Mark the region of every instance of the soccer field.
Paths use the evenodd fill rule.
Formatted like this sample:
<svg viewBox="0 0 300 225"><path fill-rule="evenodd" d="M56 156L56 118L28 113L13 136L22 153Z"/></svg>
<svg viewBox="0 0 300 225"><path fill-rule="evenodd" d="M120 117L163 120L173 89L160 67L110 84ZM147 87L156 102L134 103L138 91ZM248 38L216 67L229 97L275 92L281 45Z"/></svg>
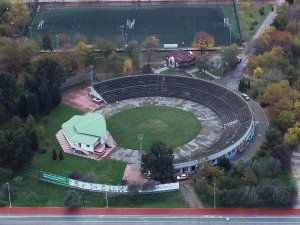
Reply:
<svg viewBox="0 0 300 225"><path fill-rule="evenodd" d="M32 34L34 38L40 39L44 33L48 33L55 44L55 35L59 33L67 33L72 41L73 34L80 33L86 35L91 42L98 37L111 40L115 42L122 37L126 41L136 40L142 42L147 36L156 35L160 40L160 44L175 43L180 47L186 47L190 46L195 34L200 31L204 31L214 36L216 45L230 44L230 37L232 43L241 43L241 38L238 32L238 23L234 15L233 6L229 5L217 6L169 6L167 7L155 6L109 7L92 7L41 8L34 18L32 26ZM228 27L224 27L224 17L228 18L232 28L231 33ZM42 20L44 23L41 29L37 29Z"/></svg>

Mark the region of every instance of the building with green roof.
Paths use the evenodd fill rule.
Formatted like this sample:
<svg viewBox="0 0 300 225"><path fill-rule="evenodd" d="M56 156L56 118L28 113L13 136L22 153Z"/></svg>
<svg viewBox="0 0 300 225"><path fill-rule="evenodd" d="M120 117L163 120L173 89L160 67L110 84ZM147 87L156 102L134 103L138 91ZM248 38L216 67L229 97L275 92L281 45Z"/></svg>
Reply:
<svg viewBox="0 0 300 225"><path fill-rule="evenodd" d="M99 154L104 153L105 149L105 144L107 140L107 136L106 123L105 119L102 114L96 113L88 113L84 115L78 115L74 116L69 120L62 125L62 129L65 136L72 149L74 149L78 152L86 155L95 154Z"/></svg>

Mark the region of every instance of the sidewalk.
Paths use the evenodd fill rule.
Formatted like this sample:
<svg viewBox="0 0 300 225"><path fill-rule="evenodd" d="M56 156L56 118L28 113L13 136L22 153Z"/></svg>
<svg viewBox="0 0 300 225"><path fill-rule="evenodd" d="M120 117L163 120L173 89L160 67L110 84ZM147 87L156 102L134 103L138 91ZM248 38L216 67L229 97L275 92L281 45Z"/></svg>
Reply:
<svg viewBox="0 0 300 225"><path fill-rule="evenodd" d="M186 70L187 73L194 77L195 75L192 74L196 72L200 70L197 68L192 68L194 69ZM205 73L215 79L220 79L221 77L213 75L213 74L207 71L205 71Z"/></svg>

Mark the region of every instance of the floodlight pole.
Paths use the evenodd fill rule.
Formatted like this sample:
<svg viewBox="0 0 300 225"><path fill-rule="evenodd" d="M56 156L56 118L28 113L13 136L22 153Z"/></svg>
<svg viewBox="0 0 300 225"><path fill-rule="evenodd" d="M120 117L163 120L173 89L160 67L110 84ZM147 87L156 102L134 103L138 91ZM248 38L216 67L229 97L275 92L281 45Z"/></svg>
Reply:
<svg viewBox="0 0 300 225"><path fill-rule="evenodd" d="M91 87L93 87L93 71L94 65L91 65L89 66L90 70L90 75L91 83Z"/></svg>
<svg viewBox="0 0 300 225"><path fill-rule="evenodd" d="M143 153L143 148L142 144L143 138L143 134L141 133L139 134L138 135L138 139L140 142L140 149L142 155Z"/></svg>
<svg viewBox="0 0 300 225"><path fill-rule="evenodd" d="M230 23L229 25L229 29L230 33L229 31L230 36L229 41L230 39L229 43L231 46L231 32L232 28Z"/></svg>
<svg viewBox="0 0 300 225"><path fill-rule="evenodd" d="M12 208L11 200L10 191L9 182L5 183L7 184L8 193L9 201L9 207Z"/></svg>

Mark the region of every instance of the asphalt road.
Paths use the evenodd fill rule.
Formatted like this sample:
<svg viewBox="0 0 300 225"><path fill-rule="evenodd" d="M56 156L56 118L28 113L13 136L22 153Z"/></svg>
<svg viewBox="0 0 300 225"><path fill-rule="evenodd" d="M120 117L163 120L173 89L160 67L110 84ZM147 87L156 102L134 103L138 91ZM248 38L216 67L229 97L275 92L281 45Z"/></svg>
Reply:
<svg viewBox="0 0 300 225"><path fill-rule="evenodd" d="M193 225L227 225L234 224L253 225L272 224L276 225L285 224L287 225L292 224L300 224L300 216L250 216L222 216L200 215L202 216L195 215L185 216L165 215L161 216L153 215L148 216L142 215L122 215L124 216L116 215L37 215L33 216L25 215L0 215L0 225L68 225L70 224L75 225L79 225L83 224L88 225L97 225L101 224L118 225L128 224L133 225L156 225L169 224L180 225L184 224Z"/></svg>

